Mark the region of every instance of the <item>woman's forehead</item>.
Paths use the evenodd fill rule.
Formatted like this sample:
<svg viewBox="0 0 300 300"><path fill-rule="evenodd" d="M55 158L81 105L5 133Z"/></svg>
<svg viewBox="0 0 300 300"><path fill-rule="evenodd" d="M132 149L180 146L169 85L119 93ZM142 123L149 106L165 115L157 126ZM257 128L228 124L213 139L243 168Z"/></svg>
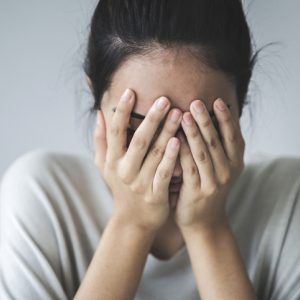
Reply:
<svg viewBox="0 0 300 300"><path fill-rule="evenodd" d="M127 61L117 70L112 79L112 83L109 89L109 97L108 101L112 107L116 107L122 94L126 88L131 88L135 93L135 103L133 111L141 115L146 115L156 99L162 96L167 97L171 103L171 107L180 109L182 112L189 111L191 102L197 99L202 100L206 105L209 111L212 111L212 104L217 98L221 98L232 107L237 104L235 87L224 73L205 68L197 59L189 55L173 58L169 58L164 57L164 59L144 57L136 57Z"/></svg>

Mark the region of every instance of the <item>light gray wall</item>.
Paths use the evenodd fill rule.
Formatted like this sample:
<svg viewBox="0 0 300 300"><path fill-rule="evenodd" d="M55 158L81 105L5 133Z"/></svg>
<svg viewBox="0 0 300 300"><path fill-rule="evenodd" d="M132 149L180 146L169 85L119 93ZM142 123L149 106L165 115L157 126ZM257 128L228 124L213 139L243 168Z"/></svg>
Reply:
<svg viewBox="0 0 300 300"><path fill-rule="evenodd" d="M0 176L10 163L23 153L36 148L43 148L74 152L80 152L86 154L88 150L86 136L87 118L81 117L85 110L89 107L91 99L85 84L81 66L84 55L84 48L88 30L87 26L96 1L80 0L55 0L49 1L29 0L25 1L9 0L0 0L0 135L1 139L0 154Z"/></svg>
<svg viewBox="0 0 300 300"><path fill-rule="evenodd" d="M245 1L245 10L258 48L270 42L279 42L277 46L268 47L261 53L250 88L250 95L254 117L253 124L249 123L249 113L242 118L244 132L247 139L247 153L246 157L251 157L252 153L257 152L264 152L274 156L290 155L295 156L300 156L300 136L299 132L300 124L300 97L297 88L299 87L300 75L300 61L299 57L300 49L300 37L299 33L300 23L299 15L300 6L300 2L296 0L249 0ZM252 138L248 132L251 126L254 126Z"/></svg>
<svg viewBox="0 0 300 300"><path fill-rule="evenodd" d="M43 148L82 153L88 156L89 137L87 116L81 117L92 101L88 93L81 68L88 25L96 0L57 0L47 1L29 0L25 1L7 0L0 0L0 176L10 163L23 153L36 148ZM253 114L252 124L249 119L249 108L245 108L241 123L247 146L245 160L251 159L252 153L261 151L275 156L288 155L300 155L300 141L298 128L300 128L300 99L297 89L300 76L300 61L298 57L300 50L300 37L297 31L300 26L300 20L298 16L300 5L298 0L250 0L245 2L245 9L258 47L269 42L278 41L282 44L262 51L250 88Z"/></svg>

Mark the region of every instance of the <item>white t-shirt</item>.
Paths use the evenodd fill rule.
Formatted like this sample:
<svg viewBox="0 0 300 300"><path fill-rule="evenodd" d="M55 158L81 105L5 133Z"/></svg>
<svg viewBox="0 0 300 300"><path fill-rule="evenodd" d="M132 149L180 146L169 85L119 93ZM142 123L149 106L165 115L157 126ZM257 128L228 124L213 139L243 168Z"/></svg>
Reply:
<svg viewBox="0 0 300 300"><path fill-rule="evenodd" d="M1 272L0 299L10 299L23 300L72 299L80 285L113 209L113 202L109 191L92 159L77 154L63 153L44 150L36 150L25 154L14 162L5 173L2 181L0 195L0 244ZM227 202L226 211L234 234L250 278L260 300L300 300L300 157L280 157L248 163L231 189ZM182 247L170 260L160 260L149 253L135 300L187 300L200 299L198 293L186 247Z"/></svg>

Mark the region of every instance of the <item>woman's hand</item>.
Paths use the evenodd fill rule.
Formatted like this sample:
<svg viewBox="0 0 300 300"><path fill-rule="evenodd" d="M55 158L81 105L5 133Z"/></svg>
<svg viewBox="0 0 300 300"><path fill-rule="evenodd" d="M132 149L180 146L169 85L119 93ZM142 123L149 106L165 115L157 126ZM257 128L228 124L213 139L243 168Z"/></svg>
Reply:
<svg viewBox="0 0 300 300"><path fill-rule="evenodd" d="M197 229L211 229L222 226L227 223L225 205L228 194L233 183L242 171L244 167L243 159L245 144L239 125L234 119L230 111L221 100L216 100L213 106L218 123L223 146L220 140L218 133L203 102L196 100L191 105L190 112L186 112L183 116L182 126L186 137L182 134L178 135L181 141L180 154L180 160L183 171L183 181L180 192L174 217L177 224L181 230ZM197 104L201 104L204 109L202 113L197 109ZM218 106L223 103L224 110L219 110Z"/></svg>
<svg viewBox="0 0 300 300"><path fill-rule="evenodd" d="M175 166L177 157L179 153L180 143L178 139L174 136L181 122L182 116L181 112L177 109L173 109L168 115L167 119L157 139L152 144L152 140L160 124L166 115L170 107L170 103L168 99L164 97L159 98L153 105L136 131L127 150L126 148L127 138L127 128L129 124L130 114L134 105L135 95L130 89L126 91L121 98L107 130L105 128L105 123L102 112L98 111L98 123L94 136L94 141L96 149L95 163L111 191L115 203L114 212L118 218L129 224L152 231L156 231L166 220L169 214L168 189L169 185ZM172 121L172 115L177 112L178 121Z"/></svg>

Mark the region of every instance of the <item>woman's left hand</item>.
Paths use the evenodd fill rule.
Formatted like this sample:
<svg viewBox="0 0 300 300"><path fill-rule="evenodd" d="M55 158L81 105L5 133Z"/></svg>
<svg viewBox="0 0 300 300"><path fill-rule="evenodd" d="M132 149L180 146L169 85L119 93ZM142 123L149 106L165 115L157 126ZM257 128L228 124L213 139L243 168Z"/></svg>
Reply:
<svg viewBox="0 0 300 300"><path fill-rule="evenodd" d="M225 209L226 200L232 185L244 168L244 163L243 158L244 154L245 144L239 124L234 118L232 114L224 102L217 99L213 104L215 116L217 117L218 125L220 133L220 137L206 108L204 103L199 100L193 101L190 107L190 112L186 112L182 121L182 126L186 137L181 133L177 136L181 139L180 156L180 160L183 171L183 181L177 202L176 209L174 216L176 222L181 231L189 230L210 229L218 228L227 223L227 219ZM204 109L202 113L195 110L197 104L201 104ZM219 110L218 106L223 103L224 110Z"/></svg>

